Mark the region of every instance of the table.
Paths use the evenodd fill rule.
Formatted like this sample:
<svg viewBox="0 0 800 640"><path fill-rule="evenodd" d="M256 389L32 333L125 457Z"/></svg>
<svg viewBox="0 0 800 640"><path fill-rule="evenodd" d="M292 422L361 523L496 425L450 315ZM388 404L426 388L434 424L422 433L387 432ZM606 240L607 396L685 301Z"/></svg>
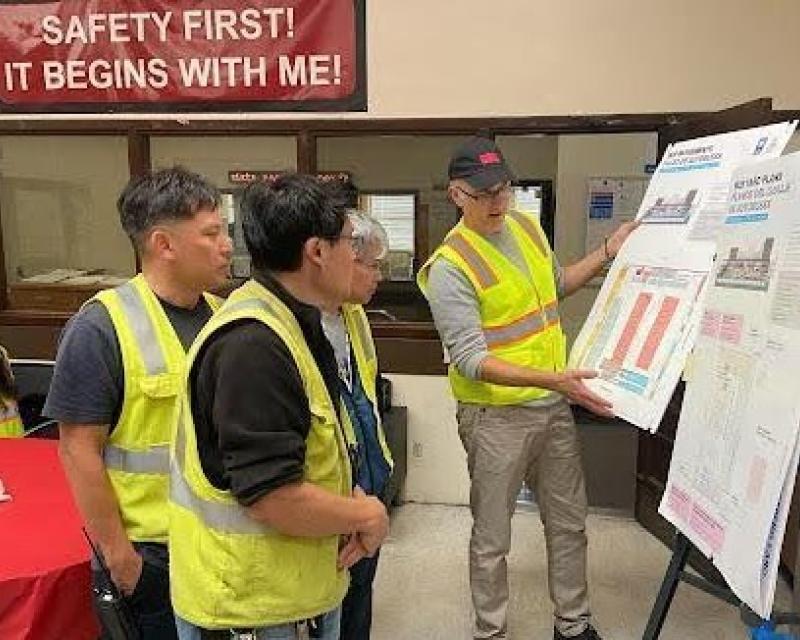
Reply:
<svg viewBox="0 0 800 640"><path fill-rule="evenodd" d="M0 476L13 500L0 503L0 637L4 640L87 640L99 637L99 627L92 609L90 590L90 550L81 530L82 523L71 494L59 459L56 441L31 439L0 440Z"/></svg>

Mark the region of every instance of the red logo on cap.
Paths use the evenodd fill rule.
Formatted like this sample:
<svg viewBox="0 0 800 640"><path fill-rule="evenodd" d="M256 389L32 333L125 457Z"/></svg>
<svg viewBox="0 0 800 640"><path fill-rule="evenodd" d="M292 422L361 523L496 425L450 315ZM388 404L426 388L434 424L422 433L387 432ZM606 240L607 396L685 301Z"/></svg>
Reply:
<svg viewBox="0 0 800 640"><path fill-rule="evenodd" d="M484 165L491 164L500 164L501 162L498 152L486 152L479 155L479 159L480 163Z"/></svg>

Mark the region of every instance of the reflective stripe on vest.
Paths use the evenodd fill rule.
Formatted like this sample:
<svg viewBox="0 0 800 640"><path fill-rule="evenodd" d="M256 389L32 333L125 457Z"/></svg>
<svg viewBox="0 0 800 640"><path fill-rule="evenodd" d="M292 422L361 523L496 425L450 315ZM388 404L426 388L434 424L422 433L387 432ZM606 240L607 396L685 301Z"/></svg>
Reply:
<svg viewBox="0 0 800 640"><path fill-rule="evenodd" d="M373 361L377 359L374 347L374 344L369 333L368 327L358 318L352 323L358 334L358 342L363 352L364 359L368 361Z"/></svg>
<svg viewBox="0 0 800 640"><path fill-rule="evenodd" d="M249 517L243 508L237 505L206 500L196 495L187 482L184 473L186 438L183 412L181 412L176 433L175 452L175 467L171 470L170 479L170 500L176 504L190 511L202 521L206 527L224 533L253 534L265 534L271 532L270 528Z"/></svg>
<svg viewBox="0 0 800 640"><path fill-rule="evenodd" d="M169 473L169 445L155 446L143 451L132 451L120 448L114 445L106 444L103 455L105 464L107 468L130 473L163 474Z"/></svg>
<svg viewBox="0 0 800 640"><path fill-rule="evenodd" d="M167 371L166 360L157 337L157 330L153 323L142 299L134 284L129 281L116 289L128 325L133 335L148 375L157 375ZM155 447L141 451L130 451L107 443L103 455L107 468L133 473L167 474L169 470L169 447Z"/></svg>
<svg viewBox="0 0 800 640"><path fill-rule="evenodd" d="M524 266L511 259L489 239L459 223L418 272L418 282L426 297L428 269L440 256L450 261L467 277L475 291L480 313L481 333L491 354L516 365L549 371L561 371L565 365L565 342L559 317L552 254L545 235L534 216L514 211L507 211L503 226L512 237L524 262ZM494 384L467 378L451 363L447 371L455 398L463 402L495 406L526 404L551 394L550 390L534 387L514 387ZM482 264L489 264L497 284L487 289L477 275ZM470 252L447 242L454 236L459 236L462 243L470 245Z"/></svg>
<svg viewBox="0 0 800 640"><path fill-rule="evenodd" d="M474 274L480 285L483 289L493 286L499 282L493 270L486 260L458 233L454 233L443 243L457 253Z"/></svg>
<svg viewBox="0 0 800 640"><path fill-rule="evenodd" d="M556 301L541 309L537 309L506 325L489 327L484 327L483 332L487 345L490 349L508 345L527 338L548 328L559 322L559 315Z"/></svg>
<svg viewBox="0 0 800 640"><path fill-rule="evenodd" d="M534 224L527 215L516 211L510 211L506 214L520 225L528 237L541 253L544 257L548 255L538 230Z"/></svg>
<svg viewBox="0 0 800 640"><path fill-rule="evenodd" d="M127 322L134 336L148 375L154 375L165 372L167 368L164 355L157 337L157 330L153 325L144 303L134 285L130 282L120 286L117 290Z"/></svg>

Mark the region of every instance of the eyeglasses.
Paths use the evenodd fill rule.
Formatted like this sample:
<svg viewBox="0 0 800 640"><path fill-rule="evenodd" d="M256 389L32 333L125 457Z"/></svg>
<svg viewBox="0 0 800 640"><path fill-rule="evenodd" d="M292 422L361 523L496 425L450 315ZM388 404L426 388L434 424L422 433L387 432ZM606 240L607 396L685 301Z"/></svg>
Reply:
<svg viewBox="0 0 800 640"><path fill-rule="evenodd" d="M382 263L378 261L373 260L369 261L357 258L356 262L364 267L376 272L380 272Z"/></svg>
<svg viewBox="0 0 800 640"><path fill-rule="evenodd" d="M508 199L512 192L511 184L507 182L494 189L479 191L476 193L472 193L464 189L459 186L455 186L456 189L476 202L500 201Z"/></svg>
<svg viewBox="0 0 800 640"><path fill-rule="evenodd" d="M341 234L329 239L330 242L336 242L344 239L348 240L353 251L358 254L363 244L363 238L356 236L352 234Z"/></svg>

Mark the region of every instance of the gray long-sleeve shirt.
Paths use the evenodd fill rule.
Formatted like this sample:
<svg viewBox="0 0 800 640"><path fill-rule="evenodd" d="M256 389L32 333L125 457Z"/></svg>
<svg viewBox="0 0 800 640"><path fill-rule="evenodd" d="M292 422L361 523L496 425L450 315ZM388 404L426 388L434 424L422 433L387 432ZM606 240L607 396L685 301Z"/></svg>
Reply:
<svg viewBox="0 0 800 640"><path fill-rule="evenodd" d="M490 354L482 331L477 293L467 276L456 266L445 259L438 259L431 265L428 278L429 302L435 324L452 363L462 375L470 379L477 379L481 362ZM505 225L499 234L483 237L524 273L530 275L527 264L511 232ZM564 272L553 253L553 265L559 299L564 294Z"/></svg>

